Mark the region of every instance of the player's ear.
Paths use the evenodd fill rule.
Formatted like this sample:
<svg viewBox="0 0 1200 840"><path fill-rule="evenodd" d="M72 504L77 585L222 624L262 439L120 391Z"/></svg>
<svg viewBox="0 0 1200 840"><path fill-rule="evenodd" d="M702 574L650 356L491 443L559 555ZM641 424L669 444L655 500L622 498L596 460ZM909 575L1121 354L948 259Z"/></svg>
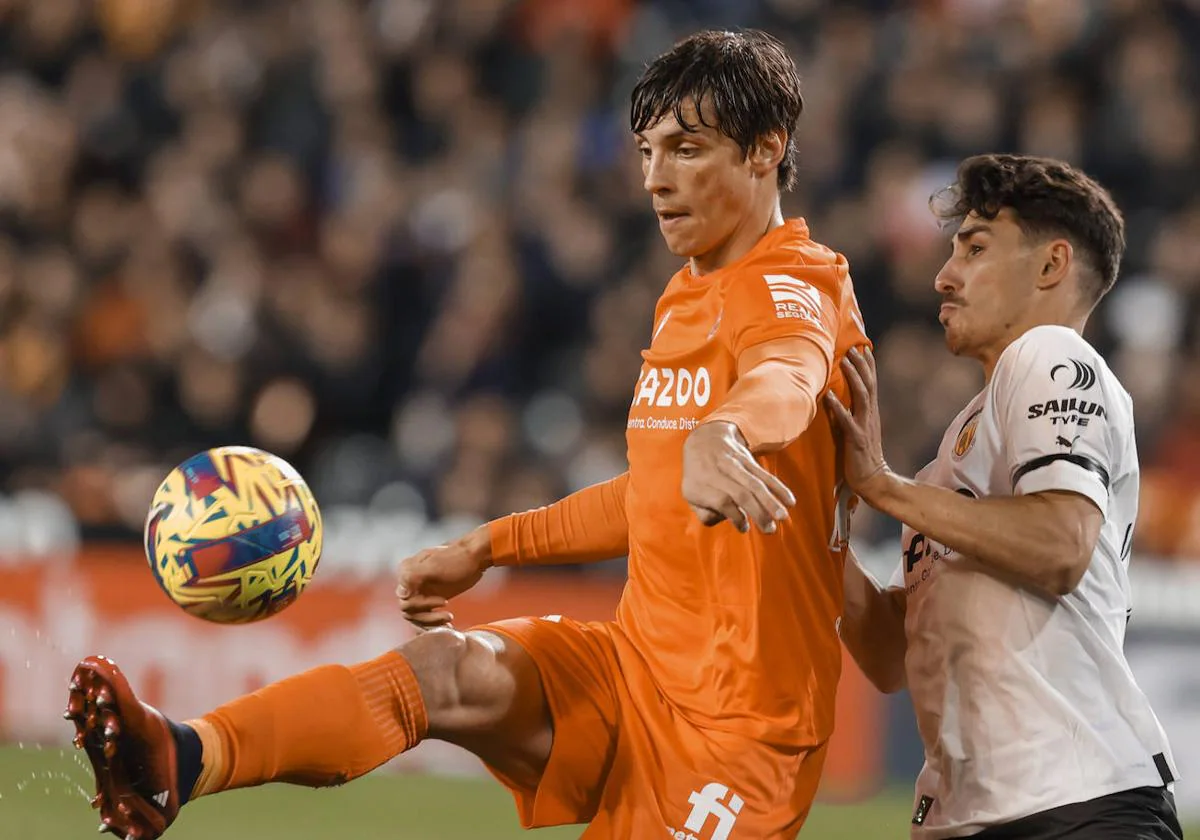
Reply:
<svg viewBox="0 0 1200 840"><path fill-rule="evenodd" d="M775 171L782 162L787 149L787 132L781 128L768 132L760 137L750 151L748 157L752 170L756 176L763 177Z"/></svg>
<svg viewBox="0 0 1200 840"><path fill-rule="evenodd" d="M1074 260L1073 247L1069 241L1061 237L1050 241L1043 246L1041 255L1042 263L1036 286L1040 289L1049 289L1058 285L1065 279Z"/></svg>

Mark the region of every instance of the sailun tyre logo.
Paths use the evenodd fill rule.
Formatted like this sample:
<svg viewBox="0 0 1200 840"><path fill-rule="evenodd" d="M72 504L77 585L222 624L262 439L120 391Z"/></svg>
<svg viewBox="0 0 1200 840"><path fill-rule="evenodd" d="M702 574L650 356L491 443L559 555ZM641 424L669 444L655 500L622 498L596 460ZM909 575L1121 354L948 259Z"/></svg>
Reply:
<svg viewBox="0 0 1200 840"><path fill-rule="evenodd" d="M1050 377L1055 382L1071 380L1066 387L1069 389L1088 390L1096 383L1097 378L1094 368L1090 365L1074 359L1068 359L1069 364L1063 363L1056 364L1051 370Z"/></svg>

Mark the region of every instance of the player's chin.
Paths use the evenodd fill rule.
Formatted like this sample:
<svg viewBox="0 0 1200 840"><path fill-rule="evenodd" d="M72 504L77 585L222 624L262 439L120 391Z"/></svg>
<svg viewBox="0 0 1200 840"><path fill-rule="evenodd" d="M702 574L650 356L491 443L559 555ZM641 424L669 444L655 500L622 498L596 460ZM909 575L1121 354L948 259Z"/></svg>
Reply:
<svg viewBox="0 0 1200 840"><path fill-rule="evenodd" d="M944 342L949 352L956 356L961 355L965 352L968 343L962 334L952 326L946 326L944 333Z"/></svg>
<svg viewBox="0 0 1200 840"><path fill-rule="evenodd" d="M674 255L680 257L689 258L696 255L694 243L687 238L673 235L663 231L663 239L669 251Z"/></svg>
<svg viewBox="0 0 1200 840"><path fill-rule="evenodd" d="M677 256L690 258L705 253L699 238L695 235L695 231L686 229L689 227L681 220L676 222L667 224L660 224L660 232L669 251Z"/></svg>

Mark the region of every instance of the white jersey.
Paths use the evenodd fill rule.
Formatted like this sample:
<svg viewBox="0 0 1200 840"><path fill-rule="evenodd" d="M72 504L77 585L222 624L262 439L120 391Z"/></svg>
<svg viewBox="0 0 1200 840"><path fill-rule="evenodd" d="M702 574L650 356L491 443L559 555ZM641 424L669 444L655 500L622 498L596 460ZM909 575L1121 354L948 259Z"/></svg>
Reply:
<svg viewBox="0 0 1200 840"><path fill-rule="evenodd" d="M975 497L1009 496L1055 490L1076 492L1092 500L1106 514L1096 549L1080 585L1069 595L1055 599L997 578L974 561L906 527L903 532L900 574L906 591L907 678L927 759L917 782L912 837L933 839L961 836L1059 806L1142 786L1160 786L1177 775L1163 730L1134 679L1122 650L1131 603L1127 567L1138 502L1139 470L1133 431L1132 401L1098 353L1072 329L1046 325L1027 332L1004 351L987 386L958 416L944 437L935 460L918 474L918 479Z"/></svg>

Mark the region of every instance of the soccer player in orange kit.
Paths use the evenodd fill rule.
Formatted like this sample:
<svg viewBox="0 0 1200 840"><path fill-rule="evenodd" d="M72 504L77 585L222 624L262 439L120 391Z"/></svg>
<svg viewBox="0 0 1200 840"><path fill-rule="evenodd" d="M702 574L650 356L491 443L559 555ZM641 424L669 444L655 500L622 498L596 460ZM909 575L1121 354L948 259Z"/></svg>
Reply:
<svg viewBox="0 0 1200 840"><path fill-rule="evenodd" d="M783 47L767 34L700 32L651 63L632 93L631 126L662 235L672 253L688 259L660 298L628 414L628 472L548 506L498 519L456 541L401 561L397 594L407 617L428 631L369 663L319 667L233 701L198 720L175 724L138 701L114 663L91 656L75 669L68 708L96 771L102 820L115 833L145 840L159 837L190 798L274 780L321 787L358 777L429 737L471 749L513 793L525 827L589 822L584 838L794 838L811 808L831 731L841 656L838 634L849 496L842 485L831 419L817 405L829 388L848 400L838 363L850 348L867 344L845 259L811 240L804 220L783 218L779 196L795 179L794 127L803 106L796 69ZM630 578L614 621L585 624L558 617L517 619L460 632L449 627L448 600L474 586L490 566L586 562L626 555Z"/></svg>

